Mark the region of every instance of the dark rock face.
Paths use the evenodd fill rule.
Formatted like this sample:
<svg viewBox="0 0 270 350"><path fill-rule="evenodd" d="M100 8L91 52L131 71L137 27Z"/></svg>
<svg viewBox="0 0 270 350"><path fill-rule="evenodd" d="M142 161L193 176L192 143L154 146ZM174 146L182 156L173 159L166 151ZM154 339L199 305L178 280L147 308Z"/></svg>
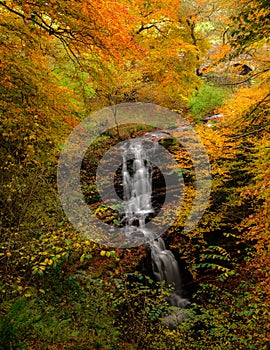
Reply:
<svg viewBox="0 0 270 350"><path fill-rule="evenodd" d="M235 63L233 66L237 68L239 70L238 75L240 76L244 76L248 74L252 71L253 71L253 69L249 67L249 66L245 64Z"/></svg>

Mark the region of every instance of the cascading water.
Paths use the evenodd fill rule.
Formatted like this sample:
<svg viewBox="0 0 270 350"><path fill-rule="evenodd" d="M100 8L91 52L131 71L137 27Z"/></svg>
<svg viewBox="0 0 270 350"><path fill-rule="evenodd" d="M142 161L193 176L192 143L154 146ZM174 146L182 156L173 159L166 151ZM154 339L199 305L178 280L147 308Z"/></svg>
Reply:
<svg viewBox="0 0 270 350"><path fill-rule="evenodd" d="M124 205L125 236L132 237L144 236L146 241L149 245L151 250L152 269L155 277L158 281L165 281L166 285L174 285L174 290L167 299L170 305L185 309L191 302L181 296L182 291L181 282L181 278L178 263L170 250L167 250L163 238L155 236L154 232L150 232L146 227L146 221L150 214L154 213L152 202L152 179L153 167L149 160L149 153L144 149L142 141L138 140L126 142L122 148L123 152L123 162L122 173L123 183ZM177 312L164 318L167 324L172 327L183 320L187 315L182 311Z"/></svg>
<svg viewBox="0 0 270 350"><path fill-rule="evenodd" d="M128 163L126 154L123 155L123 168L122 172L123 180L123 188L125 205L124 206L125 218L127 222L126 229L126 235L133 234L135 229L134 222L138 220L138 227L141 233L144 233L145 229L145 221L148 214L153 213L151 201L152 188L151 179L151 175L149 163L146 163L146 153L143 148L141 143L130 143L128 150L134 158L133 163L132 176L128 170Z"/></svg>

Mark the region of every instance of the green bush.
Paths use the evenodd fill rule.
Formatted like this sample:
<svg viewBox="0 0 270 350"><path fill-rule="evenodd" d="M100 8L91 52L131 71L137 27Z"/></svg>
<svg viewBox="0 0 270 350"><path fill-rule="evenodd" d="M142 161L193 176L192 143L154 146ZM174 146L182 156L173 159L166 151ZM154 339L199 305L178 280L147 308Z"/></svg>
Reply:
<svg viewBox="0 0 270 350"><path fill-rule="evenodd" d="M73 275L58 280L59 293L52 288L52 291L42 295L36 295L30 298L21 297L0 306L0 350L49 349L101 349L117 349L119 333L114 324L111 307L108 303L108 299L106 294L103 290L102 281L97 279L92 279L88 276L80 275Z"/></svg>
<svg viewBox="0 0 270 350"><path fill-rule="evenodd" d="M176 310L169 305L164 298L170 294L170 289L164 286L164 283L156 283L147 276L135 273L136 274L128 274L121 279L113 280L116 288L114 295L112 296L115 309L115 315L123 344L129 344L130 349L160 350L171 349L176 349L177 340L169 338L167 333L168 328L162 318Z"/></svg>
<svg viewBox="0 0 270 350"><path fill-rule="evenodd" d="M221 287L211 284L202 284L198 292L197 297L200 304L192 304L191 313L193 312L192 316L179 325L177 329L172 331L166 331L170 345L170 349L197 350L197 349L204 350L219 350L236 349L238 350L267 349L267 335L268 331L267 327L268 321L267 308L264 293L251 283L242 281L236 289L232 291L225 287Z"/></svg>
<svg viewBox="0 0 270 350"><path fill-rule="evenodd" d="M197 121L211 114L214 114L214 110L222 105L224 100L229 97L230 92L225 88L218 87L209 85L202 85L198 91L194 91L190 98L189 97L188 105L191 111L192 117Z"/></svg>

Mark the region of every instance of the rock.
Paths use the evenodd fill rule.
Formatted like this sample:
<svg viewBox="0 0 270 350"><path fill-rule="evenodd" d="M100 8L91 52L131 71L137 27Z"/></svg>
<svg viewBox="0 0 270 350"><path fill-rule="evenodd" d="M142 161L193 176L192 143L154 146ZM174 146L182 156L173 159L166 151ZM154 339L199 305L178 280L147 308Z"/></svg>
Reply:
<svg viewBox="0 0 270 350"><path fill-rule="evenodd" d="M162 320L168 327L171 330L175 329L182 321L190 316L182 309L180 309L178 310L173 312L169 315L163 318Z"/></svg>

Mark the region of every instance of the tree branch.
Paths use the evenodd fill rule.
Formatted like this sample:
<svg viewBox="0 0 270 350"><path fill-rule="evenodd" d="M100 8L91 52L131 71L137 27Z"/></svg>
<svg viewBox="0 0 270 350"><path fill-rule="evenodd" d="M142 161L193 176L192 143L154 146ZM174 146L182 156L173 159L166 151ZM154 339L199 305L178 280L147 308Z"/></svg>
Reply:
<svg viewBox="0 0 270 350"><path fill-rule="evenodd" d="M267 124L267 125L261 128L254 130L250 132L245 133L237 135L232 137L232 139L236 139L250 135L257 133L266 129L266 127L270 124Z"/></svg>
<svg viewBox="0 0 270 350"><path fill-rule="evenodd" d="M0 5L1 5L7 9L10 12L20 17L25 21L31 21L38 25L40 27L49 32L49 28L48 28L41 23L40 23L37 21L32 17L28 17L26 16L22 13L13 9L6 5L7 4L3 1L0 1Z"/></svg>
<svg viewBox="0 0 270 350"><path fill-rule="evenodd" d="M227 86L234 86L243 84L250 81L252 79L266 72L270 71L270 68L268 68L264 70L259 72L252 75L248 78L245 80L239 81L241 82L229 83L224 83L220 85Z"/></svg>
<svg viewBox="0 0 270 350"><path fill-rule="evenodd" d="M268 93L262 100L257 103L255 107L254 107L250 113L250 115L252 115L262 103L266 101L269 96L270 98L270 93ZM254 117L251 122L253 122L257 120L257 119L258 118Z"/></svg>
<svg viewBox="0 0 270 350"><path fill-rule="evenodd" d="M0 5L2 5L5 9L14 14L22 18L25 23L29 21L36 24L38 26L43 29L51 35L54 36L61 41L62 44L69 57L72 61L77 63L80 67L82 65L81 64L77 56L70 46L68 42L67 43L67 39L72 39L76 40L73 33L70 31L65 30L67 29L62 29L58 27L57 29L52 27L52 23L49 25L36 11L32 13L29 17L18 11L8 6L4 1L0 1ZM40 20L36 20L35 18L36 17Z"/></svg>

